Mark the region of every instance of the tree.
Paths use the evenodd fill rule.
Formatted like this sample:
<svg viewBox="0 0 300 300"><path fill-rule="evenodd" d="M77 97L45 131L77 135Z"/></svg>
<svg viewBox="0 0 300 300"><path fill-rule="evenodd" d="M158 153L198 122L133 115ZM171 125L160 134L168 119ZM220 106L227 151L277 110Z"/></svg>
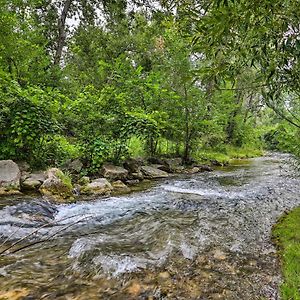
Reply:
<svg viewBox="0 0 300 300"><path fill-rule="evenodd" d="M254 68L256 71L256 75L246 88L260 91L267 105L273 109L283 118L295 126L299 127L299 122L285 104L286 100L285 95L291 93L295 95L299 93L300 84L299 79L299 61L300 41L298 37L299 29L299 19L300 13L297 1L267 1L225 0L223 1L218 0L204 2L196 8L192 6L192 13L188 14L193 18L193 32L195 48L204 55L211 60L211 75L217 81L230 78L234 82L239 74L243 73L245 69Z"/></svg>

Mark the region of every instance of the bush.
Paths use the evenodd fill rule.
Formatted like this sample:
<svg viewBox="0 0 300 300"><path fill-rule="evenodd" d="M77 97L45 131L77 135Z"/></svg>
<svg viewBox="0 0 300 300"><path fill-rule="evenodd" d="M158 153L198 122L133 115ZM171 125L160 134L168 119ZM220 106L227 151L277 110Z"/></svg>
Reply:
<svg viewBox="0 0 300 300"><path fill-rule="evenodd" d="M43 150L43 147L45 143L58 129L55 121L50 111L45 105L38 103L33 103L30 99L23 97L19 97L12 101L6 102L6 108L7 114L1 132L1 141L3 145L0 149L0 156L3 158L11 158L19 160L27 160L34 161Z"/></svg>

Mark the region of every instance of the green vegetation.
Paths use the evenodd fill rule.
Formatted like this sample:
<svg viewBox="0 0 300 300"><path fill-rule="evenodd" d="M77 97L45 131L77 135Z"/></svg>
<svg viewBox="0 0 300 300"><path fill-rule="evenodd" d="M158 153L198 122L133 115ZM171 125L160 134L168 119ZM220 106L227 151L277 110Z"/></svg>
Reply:
<svg viewBox="0 0 300 300"><path fill-rule="evenodd" d="M264 153L262 149L259 149L247 147L241 147L239 148L228 145L227 145L219 149L204 149L195 153L195 158L200 161L203 162L208 163L214 161L215 161L222 164L227 164L233 159L243 159L255 157L260 156Z"/></svg>
<svg viewBox="0 0 300 300"><path fill-rule="evenodd" d="M0 0L0 159L26 160L35 168L64 165L67 161L79 158L83 162L85 174L95 174L106 160L119 164L128 156L181 156L187 164L195 159L208 162L214 160L225 163L232 158L240 158L260 155L264 149L287 151L299 154L299 100L298 59L299 43L296 33L298 1L254 1L205 1L197 4L192 1L160 1L155 5L150 1L101 1L91 0L35 1ZM283 11L287 18L281 17Z"/></svg>
<svg viewBox="0 0 300 300"><path fill-rule="evenodd" d="M62 172L61 170L57 170L56 175L69 190L72 190L73 188L71 177L67 174Z"/></svg>
<svg viewBox="0 0 300 300"><path fill-rule="evenodd" d="M280 249L280 255L282 260L283 268L284 283L281 286L281 295L283 300L300 300L300 206L286 215L281 218L278 223L273 230L273 237L275 242Z"/></svg>

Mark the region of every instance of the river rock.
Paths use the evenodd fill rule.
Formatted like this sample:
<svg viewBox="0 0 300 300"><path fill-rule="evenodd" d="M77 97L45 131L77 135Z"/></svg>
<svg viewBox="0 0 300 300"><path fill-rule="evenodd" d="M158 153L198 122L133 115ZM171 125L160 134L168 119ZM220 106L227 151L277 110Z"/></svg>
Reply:
<svg viewBox="0 0 300 300"><path fill-rule="evenodd" d="M144 178L144 176L142 172L140 170L139 172L133 173L129 173L127 177L129 181L130 180L135 180L142 181Z"/></svg>
<svg viewBox="0 0 300 300"><path fill-rule="evenodd" d="M116 193L129 193L131 191L129 187L126 185L120 180L113 182L112 185L113 188Z"/></svg>
<svg viewBox="0 0 300 300"><path fill-rule="evenodd" d="M163 160L164 170L165 171L171 173L178 173L176 172L180 171L180 167L182 166L182 158L178 157L180 158L175 158L165 159Z"/></svg>
<svg viewBox="0 0 300 300"><path fill-rule="evenodd" d="M111 180L125 180L128 174L128 170L122 167L111 165L107 165L109 164L102 166L101 172L100 172L102 176Z"/></svg>
<svg viewBox="0 0 300 300"><path fill-rule="evenodd" d="M191 167L193 168L189 168L185 170L185 173L188 174L195 174L201 171L200 170L198 167Z"/></svg>
<svg viewBox="0 0 300 300"><path fill-rule="evenodd" d="M129 179L131 180L126 180L126 184L130 186L138 184L140 181L137 179Z"/></svg>
<svg viewBox="0 0 300 300"><path fill-rule="evenodd" d="M72 200L73 198L73 187L70 179L59 169L55 168L52 168L47 171L46 175L46 179L38 190L45 196L49 197L53 200L59 201L60 202L66 200Z"/></svg>
<svg viewBox="0 0 300 300"><path fill-rule="evenodd" d="M105 195L109 195L112 192L113 188L106 178L98 178L89 183L81 189L81 193L84 194Z"/></svg>
<svg viewBox="0 0 300 300"><path fill-rule="evenodd" d="M141 170L147 180L148 179L164 178L168 177L168 173L164 171L158 169L151 166L143 166L142 165Z"/></svg>
<svg viewBox="0 0 300 300"><path fill-rule="evenodd" d="M46 179L45 173L43 172L35 172L22 177L21 184L22 189L29 190L38 190L41 185L43 184Z"/></svg>
<svg viewBox="0 0 300 300"><path fill-rule="evenodd" d="M136 173L140 172L140 169L143 164L143 159L141 158L128 158L123 164L124 168L126 168L129 172L130 173Z"/></svg>
<svg viewBox="0 0 300 300"><path fill-rule="evenodd" d="M12 194L15 192L19 194L21 173L19 168L17 164L11 160L0 160L0 194L5 194L7 193Z"/></svg>
<svg viewBox="0 0 300 300"><path fill-rule="evenodd" d="M204 165L200 164L201 165L196 164L195 167L198 167L201 173L202 172L212 172L213 170L213 168L208 165Z"/></svg>
<svg viewBox="0 0 300 300"><path fill-rule="evenodd" d="M160 164L151 164L150 166L153 168L158 169L162 171L168 172L166 167L164 165Z"/></svg>

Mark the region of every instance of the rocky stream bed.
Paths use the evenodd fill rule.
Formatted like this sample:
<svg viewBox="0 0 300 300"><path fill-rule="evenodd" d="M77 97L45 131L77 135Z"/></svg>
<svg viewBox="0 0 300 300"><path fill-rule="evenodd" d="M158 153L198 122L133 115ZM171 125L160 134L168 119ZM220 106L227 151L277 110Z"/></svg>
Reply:
<svg viewBox="0 0 300 300"><path fill-rule="evenodd" d="M300 181L296 174L293 157L282 154L273 154L265 157L235 162L230 166L218 169L211 173L201 173L160 180L154 186L142 192L137 192L124 196L100 198L68 204L55 204L30 196L22 196L3 198L0 203L0 267L0 299L152 299L279 299L278 288L281 280L279 262L270 238L271 228L281 214L299 204Z"/></svg>

